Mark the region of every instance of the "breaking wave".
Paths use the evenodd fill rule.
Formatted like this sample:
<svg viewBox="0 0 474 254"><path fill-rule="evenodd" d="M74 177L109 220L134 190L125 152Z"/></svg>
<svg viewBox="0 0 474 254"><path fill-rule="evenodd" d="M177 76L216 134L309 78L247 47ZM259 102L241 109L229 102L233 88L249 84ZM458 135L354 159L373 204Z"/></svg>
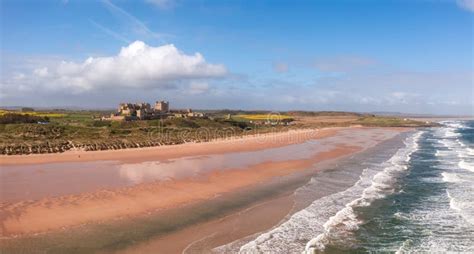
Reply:
<svg viewBox="0 0 474 254"><path fill-rule="evenodd" d="M411 158L411 154L418 149L418 141L423 132L417 132L405 142L406 146L402 148L388 161L388 165L385 169L374 176L369 187L364 190L361 197L350 202L346 206L327 221L324 225L324 232L319 235L315 238L308 242L305 248L305 253L312 253L324 250L327 244L333 242L344 241L346 245L350 243L349 239L344 237L350 237L351 232L357 230L362 222L354 212L354 208L364 206L369 206L374 200L383 198L395 191L395 184L400 173L407 170L407 163Z"/></svg>
<svg viewBox="0 0 474 254"><path fill-rule="evenodd" d="M288 217L284 222L269 231L251 236L235 245L232 252L247 253L308 253L335 252L351 250L358 252L371 252L384 251L400 253L413 252L474 252L474 184L474 121L468 122L443 122L443 127L426 129L413 133L406 138L403 147L396 150L396 146L376 163L361 167L351 183L331 194L316 198L310 205ZM309 184L319 184L320 189L333 184L334 178L313 178ZM221 253L227 252L221 248Z"/></svg>

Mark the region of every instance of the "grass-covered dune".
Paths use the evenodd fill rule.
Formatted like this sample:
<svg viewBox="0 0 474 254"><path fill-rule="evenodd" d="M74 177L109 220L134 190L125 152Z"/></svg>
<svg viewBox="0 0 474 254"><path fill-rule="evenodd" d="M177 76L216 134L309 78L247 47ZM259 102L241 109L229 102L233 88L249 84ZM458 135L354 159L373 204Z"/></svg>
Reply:
<svg viewBox="0 0 474 254"><path fill-rule="evenodd" d="M101 115L109 115L111 111L64 111L37 111L33 113L3 111L0 115L0 154L21 154L62 152L73 149L92 150L103 150L178 144L186 142L205 142L213 139L269 132L285 131L289 129L360 125L376 127L420 127L431 126L434 124L393 117L381 117L372 115L342 112L286 112L278 113L262 111L257 112L233 111L219 111L207 112L207 117L201 118L171 118L160 120L134 121L105 121L99 120Z"/></svg>

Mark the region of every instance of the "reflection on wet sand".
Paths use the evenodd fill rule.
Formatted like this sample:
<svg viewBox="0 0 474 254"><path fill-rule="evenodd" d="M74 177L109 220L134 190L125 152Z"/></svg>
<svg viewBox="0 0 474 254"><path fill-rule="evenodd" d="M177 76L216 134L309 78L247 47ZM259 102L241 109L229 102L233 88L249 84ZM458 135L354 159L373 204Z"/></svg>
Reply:
<svg viewBox="0 0 474 254"><path fill-rule="evenodd" d="M337 134L319 139L310 140L297 144L265 149L163 159L147 160L139 162L100 161L81 163L56 163L36 165L6 166L1 168L2 179L6 184L1 187L9 190L2 193L2 203L0 209L3 236L19 235L57 229L81 224L140 215L146 213L165 210L212 199L224 193L230 193L245 189L250 189L277 179L281 180L306 170L316 170L312 165L322 161L338 158L377 144L379 139L387 139L397 135L399 131L383 129L356 128L340 129ZM28 192L20 192L17 188L24 188L29 185ZM56 184L44 186L47 182Z"/></svg>
<svg viewBox="0 0 474 254"><path fill-rule="evenodd" d="M150 181L155 181L178 180L188 178L193 178L211 173L212 171L216 171L234 169L244 169L261 163L308 159L318 153L330 150L334 148L334 144L332 145L321 146L318 142L305 142L305 143L258 151L233 153L215 155L188 157L163 161L149 161L138 163L133 163L123 164L119 166L120 176L135 184Z"/></svg>
<svg viewBox="0 0 474 254"><path fill-rule="evenodd" d="M0 168L2 183L1 187L2 201L32 200L49 197L95 191L101 189L107 189L130 186L137 184L156 181L177 180L201 176L216 170L240 169L266 162L307 159L321 152L328 151L342 144L347 145L347 136L351 136L350 144L364 147L370 145L379 134L367 134L363 131L358 131L358 135L350 135L355 130L344 130L337 135L318 140L310 140L303 143L255 151L226 153L157 160L151 160L135 163L122 163L118 161L101 161L41 164L37 165L5 165Z"/></svg>

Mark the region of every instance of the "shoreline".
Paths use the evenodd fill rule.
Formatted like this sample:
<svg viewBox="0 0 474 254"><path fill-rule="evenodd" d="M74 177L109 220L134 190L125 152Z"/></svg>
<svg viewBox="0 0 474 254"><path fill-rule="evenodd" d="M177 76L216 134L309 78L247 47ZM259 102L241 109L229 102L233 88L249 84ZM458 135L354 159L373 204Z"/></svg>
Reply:
<svg viewBox="0 0 474 254"><path fill-rule="evenodd" d="M299 173L299 175L294 177L304 179L301 184L286 192L263 198L252 204L236 210L222 217L199 223L193 224L183 229L151 239L136 245L131 246L125 249L109 253L127 254L150 253L186 253L183 251L190 251L190 253L213 253L214 248L226 246L227 249L220 249L218 253L232 253L239 248L240 245L249 241L267 231L278 226L283 223L294 214L312 203L315 200L301 202L301 197L297 198L296 190L306 185L315 175L332 169L341 163L345 164L353 160L354 156L361 158L376 152L377 147L383 143L392 142L401 136L404 130L394 137L380 142L374 147L367 147L351 153L317 163L313 169L307 169Z"/></svg>
<svg viewBox="0 0 474 254"><path fill-rule="evenodd" d="M284 139L284 141L269 143L267 137L255 137L243 142L231 142L224 140L212 143L187 144L186 148L176 151L169 147L157 156L155 149L147 148L155 153L142 156L129 157L120 161L131 161L149 159L156 160L166 158L204 154L238 153L242 151L255 151L301 143L311 139L320 140L310 146L297 147L310 148L322 147L327 150L314 150L311 157L287 159L280 161L261 161L243 168L236 167L220 171L215 171L195 177L178 180L144 183L125 188L104 190L87 193L5 204L1 204L0 217L2 224L2 240L0 246L11 244L20 239L29 239L39 233L38 239L52 234L57 236L66 231L90 227L95 224L110 223L111 219L129 221L152 214L175 210L186 215L198 216L195 212L186 210L189 207L197 206L223 198L224 202L235 203L234 199L226 200L226 197L244 198L248 195L255 196L255 205L275 198L273 194L266 198L259 197L251 190L257 190L276 180L277 184L267 191L271 193L279 190L279 186L289 183L288 179L304 174L314 174L322 170L321 165L352 155L382 142L407 130L398 128L356 128L331 128L318 131L316 137L310 135L302 136L307 139ZM262 224L260 230L266 229L279 221L282 214L278 213L271 216L260 216ZM215 210L216 215L206 218L206 210L204 206L203 218L199 217L197 223L207 223L222 215L221 209ZM196 222L191 222L183 228L178 228L164 234L172 235L193 226ZM284 198L280 196L277 203L287 207L291 203L288 199L288 193ZM257 228L244 223L242 233ZM263 206L271 211L275 204L271 202L264 206L257 205L253 210ZM292 146L282 151L300 151ZM125 250L136 245L136 240L132 245L119 248ZM87 159L103 160L103 157L94 156ZM143 233L146 240L152 238ZM140 237L139 243L147 242ZM229 209L229 205L223 205L224 209ZM308 181L307 175L302 180ZM203 146L210 149L201 150ZM173 221L179 225L183 222ZM264 223L263 219L269 219ZM244 203L243 208L247 209Z"/></svg>

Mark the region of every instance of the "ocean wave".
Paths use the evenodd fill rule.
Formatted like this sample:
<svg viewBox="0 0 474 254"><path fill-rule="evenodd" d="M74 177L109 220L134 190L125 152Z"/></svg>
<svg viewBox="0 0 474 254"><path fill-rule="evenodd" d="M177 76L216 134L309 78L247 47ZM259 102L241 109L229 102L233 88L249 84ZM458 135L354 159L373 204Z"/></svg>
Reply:
<svg viewBox="0 0 474 254"><path fill-rule="evenodd" d="M361 183L360 180L352 187L344 191L327 196L319 199L306 208L292 215L291 218L277 227L267 232L261 234L253 240L240 247L239 253L301 253L305 247L302 244L307 242L313 237L315 232L323 232L323 223L335 213L344 202L349 202L352 197L351 194L356 190ZM218 248L216 252L223 253L224 248Z"/></svg>
<svg viewBox="0 0 474 254"><path fill-rule="evenodd" d="M445 139L441 139L437 141L444 146L441 147L448 148L446 149L451 150L455 148L456 146L457 148L456 142L452 141L454 140Z"/></svg>
<svg viewBox="0 0 474 254"><path fill-rule="evenodd" d="M368 206L374 201L385 197L390 194L395 190L394 185L396 178L398 172L408 170L406 163L410 161L412 153L418 149L418 142L423 132L417 132L405 142L405 147L398 150L396 154L392 158L387 161L389 165L384 168L384 170L376 174L372 179L372 184L364 190L362 196L350 202L346 206L327 221L324 225L324 232L315 237L306 244L305 253L313 253L324 250L328 243L342 239L347 242L351 233L357 230L362 222L357 216L353 209L357 207Z"/></svg>
<svg viewBox="0 0 474 254"><path fill-rule="evenodd" d="M271 230L259 235L240 247L240 253L308 253L323 252L330 246L346 249L358 247L376 248L372 246L359 245L360 236L354 232L365 226L359 211L379 200L396 192L402 192L398 186L401 176L405 176L413 153L423 146L418 155L417 165L430 170L434 169L417 180L440 183L443 189L442 194L430 196L428 200L420 200L424 204L411 212L397 212L391 217L408 226L402 229L401 234L415 239L402 242L389 243L388 250L400 253L418 251L464 251L473 249L468 232L473 232L472 226L474 215L474 176L472 168L474 150L469 140L459 130L464 124L450 121L444 128L435 128L415 133L405 140L405 146L401 148L388 160L381 165L368 166L356 184L344 191L320 198L304 209L294 214L285 222ZM456 233L462 239L451 239ZM424 132L426 139L419 141ZM378 248L385 243L379 243Z"/></svg>
<svg viewBox="0 0 474 254"><path fill-rule="evenodd" d="M474 149L470 148L466 148L468 154L474 156Z"/></svg>
<svg viewBox="0 0 474 254"><path fill-rule="evenodd" d="M213 250L218 253L227 253L231 252L248 253L296 253L300 254L304 249L307 242L311 240L314 236L324 232L324 223L328 221L332 216L342 209L349 203L362 195L363 190L367 188L371 184L370 179L380 170L371 167L363 169L361 174L357 174L358 180L351 186L338 192L325 196L314 201L307 207L293 214L289 219L273 229L256 236L250 241L246 240L239 243L233 243L233 246L223 245ZM330 179L323 181L312 179L310 183L320 186ZM353 171L340 171L348 173Z"/></svg>
<svg viewBox="0 0 474 254"><path fill-rule="evenodd" d="M474 172L474 166L473 164L468 162L464 160L461 160L458 164L459 167L463 169L465 169L469 171Z"/></svg>
<svg viewBox="0 0 474 254"><path fill-rule="evenodd" d="M472 219L472 200L469 200L469 194L456 188L456 190L439 193L441 195L432 195L421 201L418 207L407 211L394 214L394 217L402 221L398 225L402 225L403 231L396 235L405 236L407 240L398 243L398 249L395 253L447 253L455 252L458 253L472 253L474 246L472 243L474 239L474 231L468 219L470 215ZM449 186L459 186L459 183L454 183ZM391 249L396 250L394 245ZM470 205L471 210L467 209ZM370 250L378 250L373 248Z"/></svg>
<svg viewBox="0 0 474 254"><path fill-rule="evenodd" d="M465 197L457 197L459 198L453 197L453 195L448 191L446 191L449 199L450 208L456 211L468 222L473 225L474 225L474 202L471 200L467 200L467 198Z"/></svg>
<svg viewBox="0 0 474 254"><path fill-rule="evenodd" d="M461 182L464 180L460 179L458 175L454 173L450 173L444 172L442 174L442 178L444 182L454 183Z"/></svg>
<svg viewBox="0 0 474 254"><path fill-rule="evenodd" d="M393 217L400 220L408 220L411 218L405 214L400 212L395 212L397 213L394 213Z"/></svg>
<svg viewBox="0 0 474 254"><path fill-rule="evenodd" d="M437 133L441 143L444 145L446 150L438 150L436 153L440 163L446 171L441 173L443 181L449 184L446 191L449 202L449 206L451 210L455 211L463 217L469 223L474 224L474 198L472 194L474 191L474 165L473 161L474 150L462 141L468 142L462 136L453 140L451 137L447 137L442 133L438 131ZM449 123L449 129L454 128L472 129L470 127L460 123Z"/></svg>
<svg viewBox="0 0 474 254"><path fill-rule="evenodd" d="M461 141L460 138L453 139L445 136L445 131L443 135L443 130L434 132L441 136L438 142L444 146L436 150L435 156L439 158L439 162L446 166L449 165L455 165L460 168L474 173L474 164L472 159L474 155L474 149L473 149Z"/></svg>
<svg viewBox="0 0 474 254"><path fill-rule="evenodd" d="M409 239L405 240L398 250L394 253L396 254L411 253L413 252L410 250L414 244L414 241L412 239Z"/></svg>
<svg viewBox="0 0 474 254"><path fill-rule="evenodd" d="M459 133L455 132L455 130L453 129L446 129L444 135L444 137L449 138L454 138L459 137L462 135Z"/></svg>
<svg viewBox="0 0 474 254"><path fill-rule="evenodd" d="M447 126L455 129L468 128L468 126L466 126L463 122L457 121L442 121L441 123Z"/></svg>
<svg viewBox="0 0 474 254"><path fill-rule="evenodd" d="M436 150L435 155L437 157L447 157L452 156L452 152L451 151L441 150Z"/></svg>

